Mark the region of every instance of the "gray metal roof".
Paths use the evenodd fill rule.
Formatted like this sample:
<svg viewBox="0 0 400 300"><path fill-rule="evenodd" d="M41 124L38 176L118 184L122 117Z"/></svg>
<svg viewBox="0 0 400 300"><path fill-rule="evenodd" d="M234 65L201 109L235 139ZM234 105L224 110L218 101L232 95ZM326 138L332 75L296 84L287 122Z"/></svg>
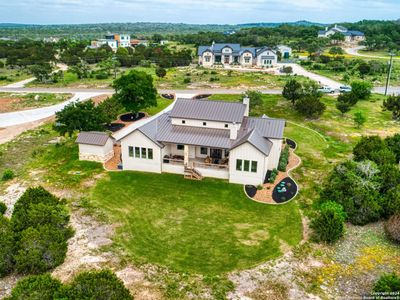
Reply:
<svg viewBox="0 0 400 300"><path fill-rule="evenodd" d="M109 134L108 134L104 132L97 132L91 131L93 132L80 132L75 142L79 144L83 144L100 146L104 146L109 138Z"/></svg>
<svg viewBox="0 0 400 300"><path fill-rule="evenodd" d="M171 111L170 116L174 118L188 119L192 119L210 121L228 122L233 123L233 122L240 123L242 122L246 108L246 105L240 102L231 102L221 101L203 100L177 99L175 105Z"/></svg>
<svg viewBox="0 0 400 300"><path fill-rule="evenodd" d="M251 144L257 149L261 152L266 155L270 155L269 154L272 148L273 144L269 139L264 137L259 133L257 129L252 129L246 134L238 140L232 145L231 149L233 149L247 142Z"/></svg>
<svg viewBox="0 0 400 300"><path fill-rule="evenodd" d="M241 130L247 132L255 128L262 136L267 138L282 139L286 122L282 119L265 118L245 117L242 125Z"/></svg>

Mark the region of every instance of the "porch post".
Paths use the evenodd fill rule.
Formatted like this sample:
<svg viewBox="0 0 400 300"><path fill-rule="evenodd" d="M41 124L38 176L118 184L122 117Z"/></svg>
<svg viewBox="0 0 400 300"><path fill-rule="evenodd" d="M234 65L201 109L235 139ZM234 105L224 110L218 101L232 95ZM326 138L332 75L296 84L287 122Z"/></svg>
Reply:
<svg viewBox="0 0 400 300"><path fill-rule="evenodd" d="M188 145L184 145L184 165L187 166L188 166L189 162L189 147Z"/></svg>

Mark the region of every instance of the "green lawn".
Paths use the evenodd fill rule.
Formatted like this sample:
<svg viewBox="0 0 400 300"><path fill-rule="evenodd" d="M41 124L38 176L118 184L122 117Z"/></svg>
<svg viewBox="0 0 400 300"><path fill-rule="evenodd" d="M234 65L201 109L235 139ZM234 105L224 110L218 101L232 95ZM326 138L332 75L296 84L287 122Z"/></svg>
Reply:
<svg viewBox="0 0 400 300"><path fill-rule="evenodd" d="M280 244L296 245L302 239L302 230L301 221L296 202L292 202L286 205L276 206L265 205L251 201L245 196L242 185L234 185L221 180L206 179L202 181L192 181L184 179L183 176L168 174L155 174L125 171L127 172L109 173L106 179L100 181L93 190L92 197L95 204L109 216L111 222L119 224L115 238L117 245L121 246L135 262L159 264L176 271L214 275L234 270L247 268L267 260L281 255Z"/></svg>
<svg viewBox="0 0 400 300"><path fill-rule="evenodd" d="M172 104L173 100L166 99L162 97L159 95L157 95L157 106L155 107L150 107L144 110L150 115L154 115L164 109L171 104Z"/></svg>

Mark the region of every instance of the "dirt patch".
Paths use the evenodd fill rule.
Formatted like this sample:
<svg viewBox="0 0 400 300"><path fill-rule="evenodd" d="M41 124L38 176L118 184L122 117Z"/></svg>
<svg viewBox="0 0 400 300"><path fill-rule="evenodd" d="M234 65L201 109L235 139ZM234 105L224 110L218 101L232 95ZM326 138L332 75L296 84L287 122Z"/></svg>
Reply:
<svg viewBox="0 0 400 300"><path fill-rule="evenodd" d="M7 187L4 195L0 196L0 202L4 202L5 203L7 207L7 211L5 212L5 216L7 217L11 217L14 207L14 206L17 201L22 195L25 192L26 188L19 183L13 183Z"/></svg>
<svg viewBox="0 0 400 300"><path fill-rule="evenodd" d="M104 101L105 100L111 96L109 95L104 94L102 95L96 96L91 98L91 99L96 105Z"/></svg>

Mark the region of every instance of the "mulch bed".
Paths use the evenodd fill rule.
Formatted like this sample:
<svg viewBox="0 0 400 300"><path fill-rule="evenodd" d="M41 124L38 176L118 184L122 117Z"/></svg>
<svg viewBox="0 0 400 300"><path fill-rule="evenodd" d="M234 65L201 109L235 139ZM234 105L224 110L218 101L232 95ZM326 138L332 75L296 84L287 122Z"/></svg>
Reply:
<svg viewBox="0 0 400 300"><path fill-rule="evenodd" d="M144 114L146 113L140 112L136 115L132 113L127 113L120 116L119 119L124 122L134 122L143 118L147 115Z"/></svg>
<svg viewBox="0 0 400 300"><path fill-rule="evenodd" d="M286 177L277 184L274 189L272 195L273 200L277 203L283 203L288 201L293 198L296 194L298 189L297 185L290 177Z"/></svg>
<svg viewBox="0 0 400 300"><path fill-rule="evenodd" d="M176 97L172 94L161 94L162 97L166 99L172 100Z"/></svg>
<svg viewBox="0 0 400 300"><path fill-rule="evenodd" d="M105 125L105 128L110 131L115 132L123 128L124 126L125 128L125 124L119 123L113 123Z"/></svg>
<svg viewBox="0 0 400 300"><path fill-rule="evenodd" d="M296 142L288 138L286 138L286 142L289 146L290 148L295 149L297 146Z"/></svg>
<svg viewBox="0 0 400 300"><path fill-rule="evenodd" d="M245 190L247 195L251 198L252 198L256 195L257 191L257 188L255 186L251 185L245 185Z"/></svg>
<svg viewBox="0 0 400 300"><path fill-rule="evenodd" d="M199 100L200 99L204 99L209 97L213 95L210 94L200 94L202 95L198 95L193 98L194 99Z"/></svg>

